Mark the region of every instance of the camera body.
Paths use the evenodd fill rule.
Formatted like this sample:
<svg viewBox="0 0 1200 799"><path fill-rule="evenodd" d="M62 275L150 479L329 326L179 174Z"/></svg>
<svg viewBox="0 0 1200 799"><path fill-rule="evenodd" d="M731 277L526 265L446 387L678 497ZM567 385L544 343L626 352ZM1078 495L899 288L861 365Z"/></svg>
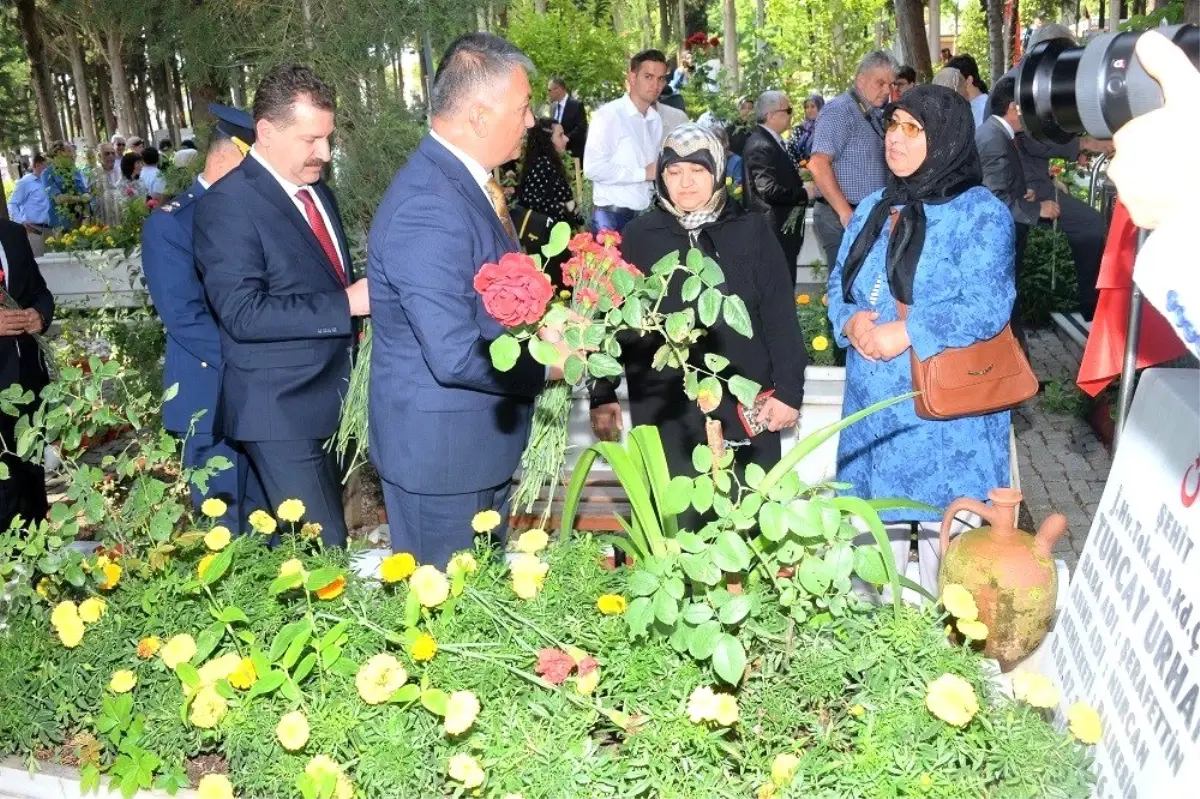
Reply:
<svg viewBox="0 0 1200 799"><path fill-rule="evenodd" d="M1144 69L1133 51L1141 32L1099 34L1085 46L1078 46L1066 39L1051 39L1040 43L1024 57L1017 77L1016 100L1026 132L1037 138L1065 144L1077 135L1086 134L1098 139L1110 139L1116 131L1132 119L1162 106L1164 101L1160 86ZM1156 29L1181 48L1193 63L1200 65L1200 27L1190 24Z"/></svg>

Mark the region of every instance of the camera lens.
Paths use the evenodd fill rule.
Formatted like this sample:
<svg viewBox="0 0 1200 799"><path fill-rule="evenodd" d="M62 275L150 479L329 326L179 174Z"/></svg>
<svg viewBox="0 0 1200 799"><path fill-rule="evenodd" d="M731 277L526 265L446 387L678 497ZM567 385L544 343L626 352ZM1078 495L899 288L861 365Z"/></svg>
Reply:
<svg viewBox="0 0 1200 799"><path fill-rule="evenodd" d="M1051 39L1038 44L1025 57L1017 77L1017 101L1026 131L1035 138L1066 144L1077 135L1086 134L1099 139L1107 139L1131 119L1162 106L1162 90L1133 54L1140 32L1101 34L1084 47L1076 46L1066 39ZM1194 64L1200 61L1200 29L1195 25L1178 25L1157 30L1180 47Z"/></svg>

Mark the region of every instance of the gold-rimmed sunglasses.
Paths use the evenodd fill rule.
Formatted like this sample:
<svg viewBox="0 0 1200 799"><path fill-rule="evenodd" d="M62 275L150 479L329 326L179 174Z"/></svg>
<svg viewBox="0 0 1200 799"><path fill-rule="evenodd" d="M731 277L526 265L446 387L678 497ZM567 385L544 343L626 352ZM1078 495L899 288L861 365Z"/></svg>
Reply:
<svg viewBox="0 0 1200 799"><path fill-rule="evenodd" d="M898 128L902 131L907 138L917 138L920 133L924 131L923 127L916 123L911 121L902 121L892 118L887 121L885 127L886 132L890 132Z"/></svg>

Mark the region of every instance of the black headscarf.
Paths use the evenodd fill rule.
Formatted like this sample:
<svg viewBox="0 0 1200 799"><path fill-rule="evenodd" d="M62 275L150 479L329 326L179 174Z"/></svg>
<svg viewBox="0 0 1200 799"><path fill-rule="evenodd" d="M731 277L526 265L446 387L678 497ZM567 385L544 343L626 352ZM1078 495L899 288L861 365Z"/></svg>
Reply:
<svg viewBox="0 0 1200 799"><path fill-rule="evenodd" d="M943 204L982 182L981 166L975 143L973 115L967 101L951 89L934 85L918 85L884 110L884 123L889 123L896 109L903 109L925 128L927 156L916 172L905 179L890 173L882 198L872 210L859 234L850 248L843 266L842 283L844 300L851 302L851 288L871 249L882 233L893 207L901 207L899 218L888 243L886 261L889 287L893 296L902 303L911 304L914 277L925 239L925 204Z"/></svg>

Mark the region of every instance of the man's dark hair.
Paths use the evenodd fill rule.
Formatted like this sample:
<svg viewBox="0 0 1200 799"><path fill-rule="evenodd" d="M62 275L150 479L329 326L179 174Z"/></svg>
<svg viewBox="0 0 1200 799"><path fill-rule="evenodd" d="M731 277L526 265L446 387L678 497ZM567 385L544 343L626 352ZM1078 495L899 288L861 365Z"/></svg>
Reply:
<svg viewBox="0 0 1200 799"><path fill-rule="evenodd" d="M569 88L564 79L560 76L552 76L548 81L561 89L565 92L569 92Z"/></svg>
<svg viewBox="0 0 1200 799"><path fill-rule="evenodd" d="M181 142L180 147L182 149L198 149L193 139L186 139Z"/></svg>
<svg viewBox="0 0 1200 799"><path fill-rule="evenodd" d="M155 148L151 146L143 147L142 156L143 163L148 166L157 166L159 162L159 151Z"/></svg>
<svg viewBox="0 0 1200 799"><path fill-rule="evenodd" d="M430 105L432 117L443 117L457 113L466 102L479 95L496 91L498 84L508 78L514 67L520 67L527 72L533 72L533 63L522 51L506 39L490 33L478 32L463 35L450 44L443 56L435 73Z"/></svg>
<svg viewBox="0 0 1200 799"><path fill-rule="evenodd" d="M896 77L897 80L904 80L912 84L917 84L915 68L907 65L903 65L897 70Z"/></svg>
<svg viewBox="0 0 1200 799"><path fill-rule="evenodd" d="M41 153L36 153L33 157L32 161L32 165L34 166L46 163L46 157Z"/></svg>
<svg viewBox="0 0 1200 799"><path fill-rule="evenodd" d="M1003 117L1007 112L1010 105L1014 102L1016 81L1014 77L1008 76L1002 78L993 86L989 96L990 114Z"/></svg>
<svg viewBox="0 0 1200 799"><path fill-rule="evenodd" d="M655 49L647 49L636 54L630 59L629 71L632 73L637 73L642 65L647 62L662 63L665 67L667 64L667 59L665 55L662 51Z"/></svg>
<svg viewBox="0 0 1200 799"><path fill-rule="evenodd" d="M332 88L307 67L296 64L283 64L272 69L264 75L257 88L252 111L255 122L267 120L278 126L285 127L294 122L294 106L301 97L318 109L333 112L336 106L335 94Z"/></svg>
<svg viewBox="0 0 1200 799"><path fill-rule="evenodd" d="M978 65L974 57L968 54L962 54L953 57L946 63L946 67L958 69L964 78L971 78L978 89L983 93L988 93L988 89L987 85L980 76Z"/></svg>
<svg viewBox="0 0 1200 799"><path fill-rule="evenodd" d="M162 139L159 143L159 151L165 151L171 149L173 145L170 139Z"/></svg>
<svg viewBox="0 0 1200 799"><path fill-rule="evenodd" d="M120 167L122 175L126 180L132 180L135 167L139 163L143 163L143 156L130 151L122 155L120 163Z"/></svg>

